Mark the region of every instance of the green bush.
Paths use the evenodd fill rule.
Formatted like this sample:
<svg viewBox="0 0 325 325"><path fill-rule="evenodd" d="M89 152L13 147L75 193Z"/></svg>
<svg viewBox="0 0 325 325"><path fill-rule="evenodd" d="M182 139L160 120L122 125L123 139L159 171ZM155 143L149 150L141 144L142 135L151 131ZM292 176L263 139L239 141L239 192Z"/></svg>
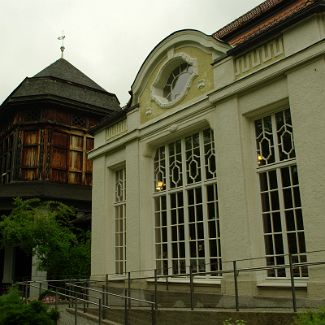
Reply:
<svg viewBox="0 0 325 325"><path fill-rule="evenodd" d="M228 319L223 322L223 325L243 325L247 324L247 322L243 320L232 320L232 318Z"/></svg>
<svg viewBox="0 0 325 325"><path fill-rule="evenodd" d="M325 309L324 307L314 311L310 311L302 313L299 313L296 318L295 323L297 325L325 325Z"/></svg>
<svg viewBox="0 0 325 325"><path fill-rule="evenodd" d="M60 314L55 310L48 310L48 307L39 301L34 301L29 304L24 304L20 298L16 289L11 289L8 294L6 294L0 297L0 325L55 325Z"/></svg>

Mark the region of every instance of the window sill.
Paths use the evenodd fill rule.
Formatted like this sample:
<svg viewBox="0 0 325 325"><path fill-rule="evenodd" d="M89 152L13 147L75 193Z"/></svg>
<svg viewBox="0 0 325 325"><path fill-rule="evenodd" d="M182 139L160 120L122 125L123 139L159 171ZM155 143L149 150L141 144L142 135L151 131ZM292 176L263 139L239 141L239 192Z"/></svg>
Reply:
<svg viewBox="0 0 325 325"><path fill-rule="evenodd" d="M161 278L156 281L160 284L167 284L165 283L172 284L190 284L190 280L189 277L168 277L168 281L166 281L166 278ZM217 285L221 285L221 283L222 277L208 278L199 277L201 278L194 277L193 282L195 284L206 285L210 285L212 284ZM147 282L153 283L156 280L152 279L148 279Z"/></svg>
<svg viewBox="0 0 325 325"><path fill-rule="evenodd" d="M290 279L267 279L263 281L257 283L257 287L262 287L267 288L271 287L282 288L291 288L291 283ZM304 279L296 279L294 280L294 284L295 288L307 288L307 286L308 278Z"/></svg>
<svg viewBox="0 0 325 325"><path fill-rule="evenodd" d="M128 277L124 275L112 275L107 279L110 281L126 281L124 280L128 279Z"/></svg>

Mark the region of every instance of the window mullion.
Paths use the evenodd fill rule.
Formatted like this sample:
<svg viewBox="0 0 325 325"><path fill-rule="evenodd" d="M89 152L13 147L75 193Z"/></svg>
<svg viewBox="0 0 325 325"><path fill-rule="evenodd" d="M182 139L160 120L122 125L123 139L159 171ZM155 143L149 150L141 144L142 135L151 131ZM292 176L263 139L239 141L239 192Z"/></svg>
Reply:
<svg viewBox="0 0 325 325"><path fill-rule="evenodd" d="M293 165L296 165L296 163L295 159L291 158L291 159L274 163L270 164L265 166L257 167L257 173L263 173L267 171L274 170L277 168L280 168Z"/></svg>
<svg viewBox="0 0 325 325"><path fill-rule="evenodd" d="M201 130L199 140L200 138L200 149L201 171L201 176L202 174L201 180L202 202L203 219L204 239L204 247L205 257L204 255L205 263L205 269L206 271L210 271L210 255L211 257L210 250L209 239L208 218L207 204L206 191L206 187L205 182L207 178L206 172L205 161L204 139L203 133Z"/></svg>
<svg viewBox="0 0 325 325"><path fill-rule="evenodd" d="M181 142L182 170L183 183L183 187L184 217L184 227L185 249L185 254L186 272L189 273L190 271L189 267L190 265L190 260L189 239L189 223L188 206L188 202L187 181L186 162L185 143L185 139L182 139Z"/></svg>
<svg viewBox="0 0 325 325"><path fill-rule="evenodd" d="M282 165L280 157L279 148L278 135L276 121L276 116L274 113L271 117L273 133L274 148L275 156L276 170L275 168L278 187L279 202L280 216L282 231L282 238L284 253L284 260L285 264L289 263L288 259L288 255L287 255L289 251L288 247L287 234L286 226L285 211L285 207L283 195L283 190L281 174L281 169ZM286 278L287 277L288 271L285 269ZM287 164L282 164L285 165Z"/></svg>
<svg viewBox="0 0 325 325"><path fill-rule="evenodd" d="M122 221L123 233L122 231L123 238L122 245L124 246L122 249L122 263L123 273L126 272L126 209L125 202L122 206L121 204L122 216Z"/></svg>
<svg viewBox="0 0 325 325"><path fill-rule="evenodd" d="M166 194L165 192L166 198L166 216L167 234L167 238L168 266L168 274L172 275L173 271L172 256L172 251L171 238L172 240L171 231L171 213L170 192L170 175L169 170L170 172L169 159L169 148L167 144L165 147L165 162L166 170L165 168L166 176Z"/></svg>
<svg viewBox="0 0 325 325"><path fill-rule="evenodd" d="M275 162L277 165L280 161L279 153L279 149L278 144L279 146L277 134L276 119L275 114L271 115L272 131L274 147Z"/></svg>
<svg viewBox="0 0 325 325"><path fill-rule="evenodd" d="M277 182L278 184L279 202L280 215L282 230L282 237L284 249L284 258L285 264L289 264L287 253L289 252L287 238L286 222L285 215L285 207L283 195L283 187L281 177L281 169L277 167L276 172ZM287 277L287 270L285 270Z"/></svg>
<svg viewBox="0 0 325 325"><path fill-rule="evenodd" d="M126 266L127 260L126 251L127 243L126 236L127 232L126 225L126 168L124 168L123 171L123 202L124 200L123 209L123 223L124 231L123 235L124 245L124 257L123 255L124 261L124 272L126 272Z"/></svg>

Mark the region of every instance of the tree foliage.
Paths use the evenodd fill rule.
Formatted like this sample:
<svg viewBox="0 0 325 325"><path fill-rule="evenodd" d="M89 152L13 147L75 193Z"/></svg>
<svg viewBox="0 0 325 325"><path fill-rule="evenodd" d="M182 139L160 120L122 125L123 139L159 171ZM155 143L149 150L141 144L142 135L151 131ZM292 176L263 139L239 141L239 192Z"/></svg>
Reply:
<svg viewBox="0 0 325 325"><path fill-rule="evenodd" d="M12 289L9 293L4 295L0 296L0 325L55 325L58 318L58 313L54 310L48 310L47 306L46 306L39 301L34 301L29 304L23 304L16 290Z"/></svg>
<svg viewBox="0 0 325 325"><path fill-rule="evenodd" d="M3 216L0 222L1 245L4 247L9 245L21 247L26 253L37 255L40 263L40 269L48 272L48 278L75 278L88 277L90 270L90 232L72 226L71 220L75 219L76 213L74 209L60 202L46 201L35 199L24 200L17 198L15 200L14 207L9 216Z"/></svg>

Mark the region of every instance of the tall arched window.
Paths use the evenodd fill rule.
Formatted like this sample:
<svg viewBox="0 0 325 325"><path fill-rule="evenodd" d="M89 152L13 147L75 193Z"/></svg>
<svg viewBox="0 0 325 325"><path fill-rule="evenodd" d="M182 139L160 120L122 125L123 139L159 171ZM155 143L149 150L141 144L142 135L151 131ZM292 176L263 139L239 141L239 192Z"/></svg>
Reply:
<svg viewBox="0 0 325 325"><path fill-rule="evenodd" d="M126 272L126 170L125 166L115 172L115 200L114 204L115 212L115 274L122 274Z"/></svg>
<svg viewBox="0 0 325 325"><path fill-rule="evenodd" d="M159 274L180 274L188 272L190 266L194 272L211 272L221 270L222 266L221 259L218 200L215 153L212 129L207 129L160 147L156 151L154 162L155 233L156 265Z"/></svg>
<svg viewBox="0 0 325 325"><path fill-rule="evenodd" d="M262 214L264 230L266 265L279 266L289 263L288 254L291 254L293 263L301 263L307 261L302 208L300 196L299 184L293 133L293 127L291 119L290 109L287 109L256 120L255 125L257 156L257 172L259 176ZM280 268L271 269L266 272L269 277L289 277L288 269ZM308 271L306 266L298 267L293 270L295 277L308 277Z"/></svg>

